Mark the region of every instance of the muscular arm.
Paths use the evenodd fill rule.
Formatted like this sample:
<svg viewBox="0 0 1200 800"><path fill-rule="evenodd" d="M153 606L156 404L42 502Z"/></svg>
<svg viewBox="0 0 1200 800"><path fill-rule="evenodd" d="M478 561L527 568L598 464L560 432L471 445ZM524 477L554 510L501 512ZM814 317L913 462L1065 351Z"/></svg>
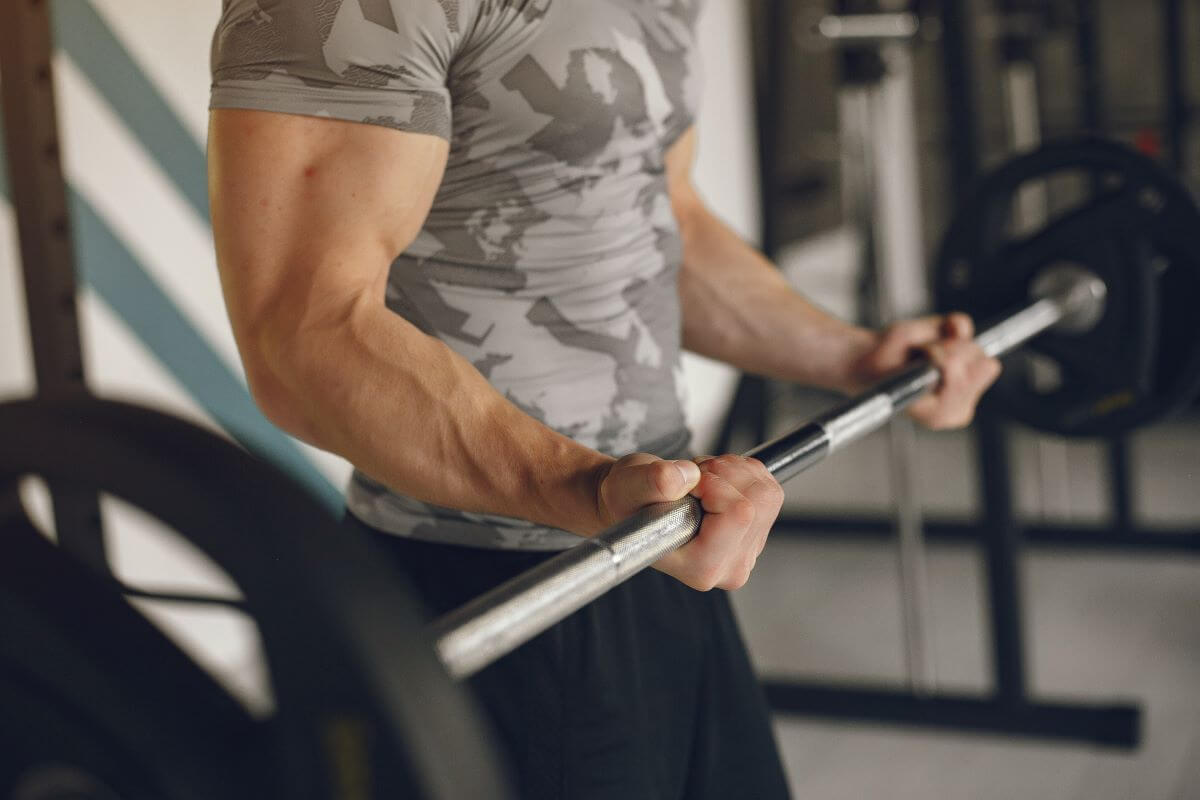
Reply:
<svg viewBox="0 0 1200 800"><path fill-rule="evenodd" d="M520 411L495 391L470 363L384 306L384 293L389 264L415 238L431 205L446 162L447 144L439 138L356 123L253 111L217 110L211 116L209 147L212 214L223 291L251 390L265 414L285 431L344 457L388 487L427 501L464 510L504 514L588 535L603 527L595 500L598 477L613 460L557 433Z"/></svg>
<svg viewBox="0 0 1200 800"><path fill-rule="evenodd" d="M788 381L841 390L854 386L853 365L877 344L878 334L847 324L820 310L792 288L779 270L708 210L689 179L695 146L695 131L688 131L667 154L667 171L671 201L682 232L683 260L680 281L684 345L689 350L733 365L745 371Z"/></svg>
<svg viewBox="0 0 1200 800"><path fill-rule="evenodd" d="M958 313L899 322L879 333L847 324L818 309L801 296L765 258L708 211L689 180L695 144L695 131L689 131L666 155L671 201L683 235L683 260L680 282L684 347L757 374L851 393L862 389L908 362L916 350L922 351L943 374L939 386L909 407L909 414L930 428L962 427L970 421L979 398L1000 372L1000 362L987 356L972 340L973 324L967 316Z"/></svg>

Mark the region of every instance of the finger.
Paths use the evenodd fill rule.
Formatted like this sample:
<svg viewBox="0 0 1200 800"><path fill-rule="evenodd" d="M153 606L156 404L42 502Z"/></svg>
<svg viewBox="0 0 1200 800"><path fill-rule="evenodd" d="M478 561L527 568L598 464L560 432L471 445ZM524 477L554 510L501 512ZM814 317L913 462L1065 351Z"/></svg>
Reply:
<svg viewBox="0 0 1200 800"><path fill-rule="evenodd" d="M980 401L983 395L995 382L1002 370L1001 362L997 359L989 357L981 353L979 357L970 362L966 367L966 383L964 390L969 407L968 413L973 416L974 410Z"/></svg>
<svg viewBox="0 0 1200 800"><path fill-rule="evenodd" d="M901 366L910 360L914 350L920 346L939 340L942 336L942 327L945 319L941 316L930 316L897 323L886 330L878 346L869 357L869 367L879 373Z"/></svg>
<svg viewBox="0 0 1200 800"><path fill-rule="evenodd" d="M747 525L754 519L754 505L728 478L712 473L704 473L692 493L697 496L704 511L709 514L729 514L734 519Z"/></svg>
<svg viewBox="0 0 1200 800"><path fill-rule="evenodd" d="M630 513L640 507L652 503L678 500L694 488L700 478L700 468L691 461L668 461L641 454L619 460L610 471L603 487L606 498L620 498L619 506Z"/></svg>
<svg viewBox="0 0 1200 800"><path fill-rule="evenodd" d="M732 454L726 454L706 461L700 466L703 472L719 475L739 488L748 485L762 477L761 472L746 457Z"/></svg>
<svg viewBox="0 0 1200 800"><path fill-rule="evenodd" d="M941 331L943 337L954 339L971 339L974 335L974 322L966 313L954 312L945 316Z"/></svg>
<svg viewBox="0 0 1200 800"><path fill-rule="evenodd" d="M1002 373L1002 363L998 358L984 356L985 357L974 362L971 368L973 378L981 383L982 391L985 391L993 385Z"/></svg>
<svg viewBox="0 0 1200 800"><path fill-rule="evenodd" d="M745 580L739 574L745 561L745 553L753 548L755 541L749 538L756 514L755 505L727 480L718 475L704 474L699 485L700 501L705 513L698 535L678 552L687 560L693 587L704 589L716 587L735 588Z"/></svg>
<svg viewBox="0 0 1200 800"><path fill-rule="evenodd" d="M926 348L929 359L940 370L942 378L934 393L918 400L911 408L912 416L933 428L960 427L968 423L980 398L999 373L999 362L989 357L971 340L952 340L938 343Z"/></svg>
<svg viewBox="0 0 1200 800"><path fill-rule="evenodd" d="M760 460L750 457L743 457L743 462L755 479L740 491L756 505L755 521L747 537L749 543L743 553L745 561L745 573L747 577L765 547L770 531L778 515L784 499L784 491L778 481Z"/></svg>
<svg viewBox="0 0 1200 800"><path fill-rule="evenodd" d="M910 416L934 430L954 425L954 417L961 412L962 402L960 397L961 373L964 367L963 361L952 353L954 341L944 341L928 345L922 348L926 358L939 372L939 382L932 390L914 402L909 408Z"/></svg>
<svg viewBox="0 0 1200 800"><path fill-rule="evenodd" d="M748 537L750 544L745 553L749 560L747 567L747 574L753 567L754 562L764 549L771 530L782 506L784 495L783 489L775 478L768 475L745 489L743 493L755 504L756 510L755 520Z"/></svg>

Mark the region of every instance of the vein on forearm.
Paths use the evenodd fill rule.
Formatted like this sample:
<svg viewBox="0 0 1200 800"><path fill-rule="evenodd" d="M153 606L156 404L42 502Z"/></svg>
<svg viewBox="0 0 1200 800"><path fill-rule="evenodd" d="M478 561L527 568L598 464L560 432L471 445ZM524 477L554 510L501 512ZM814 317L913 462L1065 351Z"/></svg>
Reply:
<svg viewBox="0 0 1200 800"><path fill-rule="evenodd" d="M592 521L562 515L564 510L585 502L590 474L605 457L552 431L505 400L472 365L439 340L425 335L379 302L290 331L283 345L273 348L272 370L290 404L288 426L317 446L342 455L375 479L424 501L468 511L504 514L583 533L591 533Z"/></svg>

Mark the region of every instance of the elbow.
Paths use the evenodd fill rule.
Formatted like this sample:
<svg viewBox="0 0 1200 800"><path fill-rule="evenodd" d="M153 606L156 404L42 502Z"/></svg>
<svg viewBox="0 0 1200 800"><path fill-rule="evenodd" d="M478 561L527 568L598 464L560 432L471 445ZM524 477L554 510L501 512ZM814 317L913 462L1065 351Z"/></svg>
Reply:
<svg viewBox="0 0 1200 800"><path fill-rule="evenodd" d="M335 443L341 440L341 433L331 421L352 399L349 385L342 379L347 355L353 350L358 336L355 329L369 323L361 321L370 307L361 292L354 292L345 303L327 296L317 303L307 297L281 296L260 304L250 313L234 314L234 327L251 397L266 418L287 433L324 449L336 451Z"/></svg>
<svg viewBox="0 0 1200 800"><path fill-rule="evenodd" d="M304 364L304 356L298 352L299 348L287 344L288 338L273 325L259 325L242 337L240 349L248 388L252 399L265 418L274 425L294 437L314 443L320 438L312 411L312 407L316 398L307 376L315 371L313 364Z"/></svg>
<svg viewBox="0 0 1200 800"><path fill-rule="evenodd" d="M671 207L685 251L694 248L696 238L702 234L710 220L710 213L700 196L689 183L682 187L675 187L670 194Z"/></svg>
<svg viewBox="0 0 1200 800"><path fill-rule="evenodd" d="M284 383L264 364L252 364L249 359L244 359L247 382L251 397L258 409L268 421L285 432L299 438L309 439L311 434L304 418L299 412L300 405L296 393Z"/></svg>

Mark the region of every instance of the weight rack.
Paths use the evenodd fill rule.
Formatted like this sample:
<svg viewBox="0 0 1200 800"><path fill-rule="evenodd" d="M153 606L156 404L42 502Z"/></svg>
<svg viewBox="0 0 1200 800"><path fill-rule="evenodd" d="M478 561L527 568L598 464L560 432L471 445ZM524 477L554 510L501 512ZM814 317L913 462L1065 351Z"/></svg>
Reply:
<svg viewBox="0 0 1200 800"><path fill-rule="evenodd" d="M1015 518L1008 432L1005 423L983 410L975 425L981 492L981 511L975 519L936 518L923 521L928 541L978 543L984 554L993 685L991 695L920 693L890 686L866 686L767 678L764 682L768 698L775 712L926 727L1072 740L1128 748L1136 747L1140 738L1140 707L1127 702L1046 702L1029 697L1024 645L1018 556L1023 546L1200 554L1200 526L1141 527L1133 517L1129 442L1121 437L1105 445L1114 520L1107 524L1027 522ZM766 49L760 61L757 92L761 179L762 241L764 252L773 256L785 242L780 234L780 209L790 198L778 170L782 153L780 109L787 98L783 55L793 44L795 1L765 0L759 6L757 40ZM976 180L981 162L971 43L977 23L969 4L946 0L938 4L942 21L940 43L946 107L951 188L956 196L965 196ZM772 534L798 537L893 538L897 527L889 515L811 514L781 515ZM1105 129L1094 0L1076 0L1077 40L1084 97L1082 127L1094 131ZM757 442L766 439L770 410L768 382L755 376L742 376L719 434L716 451L728 451L734 438L743 432ZM1190 120L1183 92L1177 25L1165 49L1170 145L1178 167L1182 126ZM1181 0L1163 0L1164 20L1179 20ZM839 12L861 12L866 6L841 0Z"/></svg>

